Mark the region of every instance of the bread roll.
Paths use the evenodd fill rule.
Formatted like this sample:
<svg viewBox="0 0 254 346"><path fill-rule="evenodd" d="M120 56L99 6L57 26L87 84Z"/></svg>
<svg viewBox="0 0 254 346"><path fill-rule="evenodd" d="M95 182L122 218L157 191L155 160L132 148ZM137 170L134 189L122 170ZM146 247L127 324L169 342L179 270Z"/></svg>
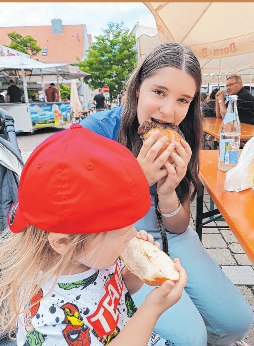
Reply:
<svg viewBox="0 0 254 346"><path fill-rule="evenodd" d="M166 136L168 137L168 141L165 144L160 150L156 158L160 156L166 149L173 139L174 140L180 143L182 138L182 137L179 133L172 129L158 128L154 128L150 130L145 134L143 135L144 139L145 140L146 140L156 131L160 131L160 135L159 138L163 138L161 137ZM174 162L172 158L170 156L167 161L172 164ZM176 153L176 150L175 149L172 151Z"/></svg>
<svg viewBox="0 0 254 346"><path fill-rule="evenodd" d="M174 267L174 263L169 256L159 249L156 246L149 242L135 237L129 242L127 246L122 252L120 256L126 267L128 269L137 276L145 283L152 286L160 286L163 282L167 280L171 280L175 282L179 280L179 273Z"/></svg>

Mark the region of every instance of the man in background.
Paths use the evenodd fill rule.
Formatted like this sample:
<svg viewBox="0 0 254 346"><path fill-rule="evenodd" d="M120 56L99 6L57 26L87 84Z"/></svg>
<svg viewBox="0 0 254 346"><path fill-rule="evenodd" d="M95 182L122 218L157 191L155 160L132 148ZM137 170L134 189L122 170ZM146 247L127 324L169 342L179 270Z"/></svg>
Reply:
<svg viewBox="0 0 254 346"><path fill-rule="evenodd" d="M47 102L59 102L60 98L59 96L59 92L57 88L56 88L54 83L51 83L49 87L45 90L45 93L47 98Z"/></svg>
<svg viewBox="0 0 254 346"><path fill-rule="evenodd" d="M117 97L116 101L116 105L120 107L121 105L121 101L124 94L124 90L121 90L121 92Z"/></svg>
<svg viewBox="0 0 254 346"><path fill-rule="evenodd" d="M94 96L93 103L96 107L96 112L103 111L104 109L108 109L105 97L104 96L101 88L99 89L98 90L98 94Z"/></svg>
<svg viewBox="0 0 254 346"><path fill-rule="evenodd" d="M9 83L10 85L7 90L7 102L14 103L21 102L21 98L22 94L21 90L18 86L17 87L12 79Z"/></svg>
<svg viewBox="0 0 254 346"><path fill-rule="evenodd" d="M239 119L241 123L251 124L254 125L254 98L243 86L242 80L240 75L235 74L228 76L226 83L226 90L228 95L238 95L237 103L237 107L238 111ZM228 102L225 102L226 94L220 89L216 94L216 117L223 119L226 113L227 109Z"/></svg>

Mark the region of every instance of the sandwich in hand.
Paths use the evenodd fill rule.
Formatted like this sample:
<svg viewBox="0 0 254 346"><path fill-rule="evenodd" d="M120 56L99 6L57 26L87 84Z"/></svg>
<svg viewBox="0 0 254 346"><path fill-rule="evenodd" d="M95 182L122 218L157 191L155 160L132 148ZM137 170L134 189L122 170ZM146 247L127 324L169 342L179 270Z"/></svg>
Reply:
<svg viewBox="0 0 254 346"><path fill-rule="evenodd" d="M152 134L153 133L158 130L160 133L160 137L158 138L162 138L163 136L167 136L168 140L165 144L160 150L156 158L160 156L166 149L173 139L174 140L180 143L182 138L184 138L183 134L177 125L175 125L168 123L164 123L154 119L151 122L147 121L145 121L140 125L138 129L138 133L143 140L147 140ZM170 156L167 161L172 164L173 160ZM176 150L175 149L172 151L176 153Z"/></svg>
<svg viewBox="0 0 254 346"><path fill-rule="evenodd" d="M179 280L179 272L174 268L174 263L170 257L151 243L142 239L137 238L133 238L128 244L126 248L122 252L120 256L126 267L128 269L137 276L145 283L152 286L160 286L164 281L169 280L175 282Z"/></svg>

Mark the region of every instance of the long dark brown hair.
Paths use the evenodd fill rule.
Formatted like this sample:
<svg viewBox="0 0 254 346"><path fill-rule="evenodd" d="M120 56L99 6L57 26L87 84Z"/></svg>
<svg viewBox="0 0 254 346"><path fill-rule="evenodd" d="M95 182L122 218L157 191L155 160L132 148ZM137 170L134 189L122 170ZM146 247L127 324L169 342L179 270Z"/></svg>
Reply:
<svg viewBox="0 0 254 346"><path fill-rule="evenodd" d="M192 152L192 156L188 166L186 175L176 189L177 195L182 203L189 197L191 182L194 186L194 190L191 196L192 201L196 193L201 191L202 186L198 177L199 167L199 153L202 137L202 121L200 108L201 71L199 62L191 50L184 45L177 43L168 41L157 46L148 54L144 60L136 69L129 80L127 91L126 100L118 133L117 140L131 150L137 158L142 145L142 141L137 133L139 124L137 116L137 108L138 102L136 92L145 79L153 75L160 69L166 67L174 67L189 74L194 80L196 84L196 93L190 105L186 116L179 126L191 148Z"/></svg>

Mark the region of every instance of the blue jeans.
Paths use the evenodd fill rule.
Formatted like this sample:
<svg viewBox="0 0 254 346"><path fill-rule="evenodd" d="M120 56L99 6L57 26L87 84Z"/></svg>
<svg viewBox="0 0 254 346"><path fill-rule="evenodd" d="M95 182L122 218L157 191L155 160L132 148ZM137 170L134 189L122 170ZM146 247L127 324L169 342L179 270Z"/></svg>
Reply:
<svg viewBox="0 0 254 346"><path fill-rule="evenodd" d="M159 319L154 330L165 339L168 339L177 346L206 346L208 342L215 345L222 346L230 346L234 341L242 339L247 331L251 328L253 320L253 315L251 307L233 283L228 279L215 260L203 246L198 237L196 232L190 226L183 234L176 234L168 233L168 240L170 256L172 259L178 257L186 271L188 276L188 281L182 296L179 302L165 312ZM154 211L153 204L150 211L142 220L138 221L135 225L138 231L144 229L153 235L156 240L160 241L160 237ZM132 296L136 305L140 306L144 300L146 295L154 288L144 284L141 290Z"/></svg>

